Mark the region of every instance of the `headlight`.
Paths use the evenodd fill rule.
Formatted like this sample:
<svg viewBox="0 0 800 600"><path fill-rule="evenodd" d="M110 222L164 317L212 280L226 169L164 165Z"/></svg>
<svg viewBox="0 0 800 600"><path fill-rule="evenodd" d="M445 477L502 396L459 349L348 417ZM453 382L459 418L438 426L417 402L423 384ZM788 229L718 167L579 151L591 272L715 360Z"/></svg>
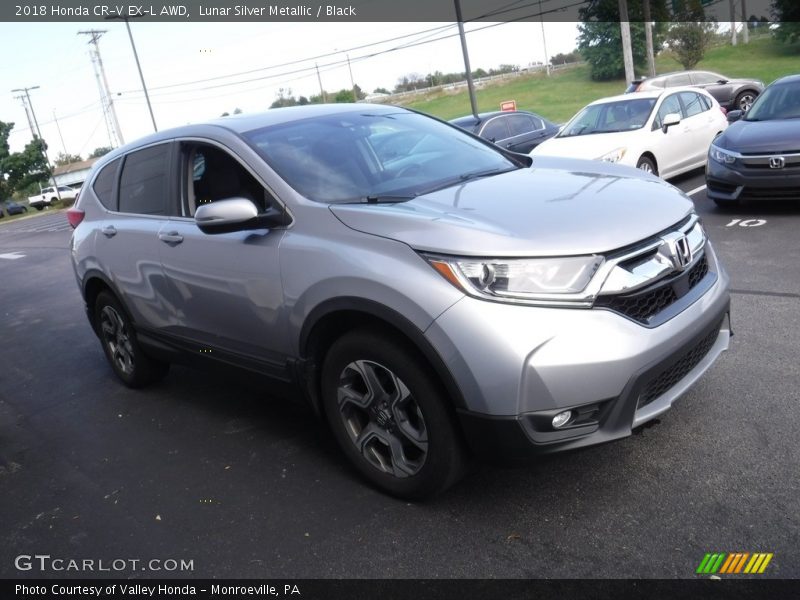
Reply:
<svg viewBox="0 0 800 600"><path fill-rule="evenodd" d="M448 281L471 296L500 301L540 304L586 303L587 299L581 294L604 261L603 257L593 255L571 257L524 259L459 258L435 256L425 256L431 265Z"/></svg>
<svg viewBox="0 0 800 600"><path fill-rule="evenodd" d="M735 153L722 149L712 144L709 150L709 156L716 161L723 164L730 164L734 163L737 157Z"/></svg>
<svg viewBox="0 0 800 600"><path fill-rule="evenodd" d="M626 152L627 148L621 147L612 151L601 156L596 159L601 161L615 163L620 161L624 156Z"/></svg>

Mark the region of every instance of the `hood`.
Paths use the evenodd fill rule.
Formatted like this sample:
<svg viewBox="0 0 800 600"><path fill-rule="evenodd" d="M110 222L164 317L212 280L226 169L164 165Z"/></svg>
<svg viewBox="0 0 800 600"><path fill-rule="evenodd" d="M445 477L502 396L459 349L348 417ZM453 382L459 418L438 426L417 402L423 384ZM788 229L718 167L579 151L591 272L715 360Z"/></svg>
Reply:
<svg viewBox="0 0 800 600"><path fill-rule="evenodd" d="M591 161L536 156L532 167L471 181L397 204L359 204L333 205L329 208L339 220L352 229L404 242L415 249L444 254L471 256L546 256L602 253L633 244L660 232L679 222L693 210L693 203L673 186L633 168Z"/></svg>
<svg viewBox="0 0 800 600"><path fill-rule="evenodd" d="M585 135L565 137L553 137L533 149L530 154L534 156L545 155L587 159L594 160L618 148L631 146L632 136L636 134L638 130L622 132L589 134Z"/></svg>
<svg viewBox="0 0 800 600"><path fill-rule="evenodd" d="M757 121L739 121L730 125L723 134L714 144L723 148L747 154L761 153L766 154L774 154L800 152L800 119L779 119L781 120Z"/></svg>

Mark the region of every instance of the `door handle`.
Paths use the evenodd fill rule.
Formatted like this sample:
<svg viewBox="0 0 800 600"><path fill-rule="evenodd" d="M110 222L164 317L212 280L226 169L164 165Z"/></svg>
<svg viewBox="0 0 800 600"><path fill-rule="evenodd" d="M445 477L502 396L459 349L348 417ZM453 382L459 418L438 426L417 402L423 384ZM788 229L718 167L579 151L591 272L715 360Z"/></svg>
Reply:
<svg viewBox="0 0 800 600"><path fill-rule="evenodd" d="M101 233L107 237L107 238L111 238L115 236L117 234L117 230L116 229L112 224L101 229Z"/></svg>
<svg viewBox="0 0 800 600"><path fill-rule="evenodd" d="M176 231L165 233L160 233L158 237L162 241L170 245L176 245L182 242L184 238Z"/></svg>

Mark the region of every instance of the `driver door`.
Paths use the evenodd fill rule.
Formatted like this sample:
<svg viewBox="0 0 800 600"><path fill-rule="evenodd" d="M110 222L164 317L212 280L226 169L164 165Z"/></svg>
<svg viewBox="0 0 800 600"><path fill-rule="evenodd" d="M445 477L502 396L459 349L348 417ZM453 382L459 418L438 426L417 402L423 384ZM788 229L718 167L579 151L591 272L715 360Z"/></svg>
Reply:
<svg viewBox="0 0 800 600"><path fill-rule="evenodd" d="M285 376L284 335L282 314L283 296L278 256L283 229L261 229L215 234L204 234L194 222L194 212L201 204L242 196L255 203L261 213L270 205L278 205L274 198L246 166L227 149L211 142L181 141L179 154L180 196L174 204L174 213L159 235L159 250L162 267L170 286L168 298L174 317L168 332L174 342L192 351L230 362L248 365L255 370L279 377Z"/></svg>

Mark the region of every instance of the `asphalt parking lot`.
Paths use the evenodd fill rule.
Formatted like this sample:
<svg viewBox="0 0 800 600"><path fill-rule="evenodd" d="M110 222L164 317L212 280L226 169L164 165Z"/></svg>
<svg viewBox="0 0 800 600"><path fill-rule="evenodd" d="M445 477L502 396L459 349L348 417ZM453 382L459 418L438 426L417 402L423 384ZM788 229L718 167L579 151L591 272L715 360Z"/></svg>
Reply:
<svg viewBox="0 0 800 600"><path fill-rule="evenodd" d="M754 204L722 212L705 197L702 173L696 172L672 182L690 194L732 279L733 345L704 378L655 424L618 443L545 458L520 468L478 464L466 479L440 498L420 505L397 501L367 487L350 468L323 425L298 406L271 398L270 390L235 377L175 367L162 383L137 392L118 384L86 320L68 257L69 230L63 213L50 212L0 225L0 528L0 577L42 576L14 568L16 555L40 553L62 558L192 560L192 572L115 573L119 576L237 577L568 578L600 577L691 578L706 552L770 552L775 554L763 577L800 578L800 450L800 204Z"/></svg>

